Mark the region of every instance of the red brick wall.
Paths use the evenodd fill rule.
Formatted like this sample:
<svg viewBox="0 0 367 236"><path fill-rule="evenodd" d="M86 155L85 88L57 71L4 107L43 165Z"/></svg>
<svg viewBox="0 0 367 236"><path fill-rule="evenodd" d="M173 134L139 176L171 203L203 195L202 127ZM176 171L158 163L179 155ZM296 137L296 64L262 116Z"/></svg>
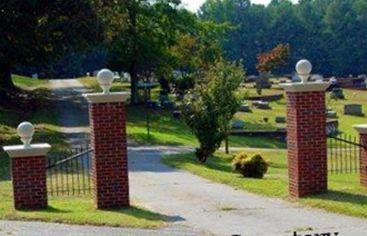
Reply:
<svg viewBox="0 0 367 236"><path fill-rule="evenodd" d="M360 181L362 185L367 187L367 148L365 148L361 147L361 154L360 159L361 157L360 164ZM363 146L367 147L367 134L361 134L360 137L360 142Z"/></svg>
<svg viewBox="0 0 367 236"><path fill-rule="evenodd" d="M302 197L311 194L323 192L327 190L327 148L325 104L325 92L322 91L318 92L287 92L288 103L287 106L287 134L288 152L289 192L292 197Z"/></svg>
<svg viewBox="0 0 367 236"><path fill-rule="evenodd" d="M47 198L46 175L46 158L43 156L37 156L33 157L20 157L11 159L13 185L14 205L16 209L38 209L47 207Z"/></svg>
<svg viewBox="0 0 367 236"><path fill-rule="evenodd" d="M92 178L94 185L94 197L97 208L117 208L127 206L129 205L128 163L127 162L126 132L125 123L125 110L124 103L120 102L114 103L104 103L90 104L89 110L90 114L91 136L91 144L94 151L94 155L92 163Z"/></svg>

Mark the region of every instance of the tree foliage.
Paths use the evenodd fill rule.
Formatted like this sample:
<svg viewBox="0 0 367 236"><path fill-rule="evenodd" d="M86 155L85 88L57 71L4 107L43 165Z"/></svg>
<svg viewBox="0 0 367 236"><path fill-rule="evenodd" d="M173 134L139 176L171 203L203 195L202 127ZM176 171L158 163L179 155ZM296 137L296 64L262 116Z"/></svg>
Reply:
<svg viewBox="0 0 367 236"><path fill-rule="evenodd" d="M195 15L179 7L180 0L158 0L153 2L146 0L118 0L114 1L104 0L96 0L99 6L99 14L106 30L106 44L111 52L110 64L113 69L125 70L130 73L132 81L131 92L133 103L138 103L137 85L140 78L146 78L151 76L154 72L159 75L164 75L168 73L167 67L170 63L172 58L169 52L169 48L176 45L179 36L184 32L190 32L191 28L195 28L196 20Z"/></svg>
<svg viewBox="0 0 367 236"><path fill-rule="evenodd" d="M307 58L313 62L314 71L328 75L342 76L342 75L366 73L367 53L366 43L367 27L367 2L363 0L301 0L295 5L289 0L274 0L267 6L253 4L248 0L207 0L200 10L200 18L207 20L211 20L217 23L230 23L234 29L221 39L221 45L227 58L231 60L243 59L248 73L256 73L256 56L260 53L268 51L276 45L281 44L289 44L292 49L289 65L285 67L279 72L290 73L296 61L302 58Z"/></svg>
<svg viewBox="0 0 367 236"><path fill-rule="evenodd" d="M286 65L290 50L289 45L279 44L268 52L258 54L257 57L258 63L256 67L256 69L260 72L270 72L275 69L279 68L281 66Z"/></svg>
<svg viewBox="0 0 367 236"><path fill-rule="evenodd" d="M239 87L244 78L244 72L240 66L221 60L214 63L205 75L204 79L198 78L202 82L198 82L195 87L186 94L183 101L182 112L184 120L190 128L199 141L200 147L196 149L196 155L199 161L204 162L217 150L224 139L228 136L229 130L230 122L234 115L238 110L241 99L238 92Z"/></svg>
<svg viewBox="0 0 367 236"><path fill-rule="evenodd" d="M12 69L16 66L33 65L39 65L44 64L51 60L61 59L63 55L71 50L77 51L80 49L84 49L100 38L101 31L97 19L94 7L89 0L57 0L53 1L37 0L9 0L5 1L0 1L0 87L10 89L14 87L10 78Z"/></svg>

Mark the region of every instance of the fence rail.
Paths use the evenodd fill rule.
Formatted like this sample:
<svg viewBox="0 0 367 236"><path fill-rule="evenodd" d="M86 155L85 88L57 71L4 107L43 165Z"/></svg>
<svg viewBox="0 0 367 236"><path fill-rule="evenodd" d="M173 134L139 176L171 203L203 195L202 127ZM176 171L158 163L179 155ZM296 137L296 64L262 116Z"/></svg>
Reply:
<svg viewBox="0 0 367 236"><path fill-rule="evenodd" d="M71 155L67 157L48 157L47 176L47 182L48 194L53 195L81 195L90 194L92 187L90 175L91 165L92 151L89 147L89 145L80 145L71 149Z"/></svg>
<svg viewBox="0 0 367 236"><path fill-rule="evenodd" d="M363 147L359 142L358 138L348 135L343 134L338 136L329 136L328 141L328 171L333 174L356 173L360 173L360 148Z"/></svg>

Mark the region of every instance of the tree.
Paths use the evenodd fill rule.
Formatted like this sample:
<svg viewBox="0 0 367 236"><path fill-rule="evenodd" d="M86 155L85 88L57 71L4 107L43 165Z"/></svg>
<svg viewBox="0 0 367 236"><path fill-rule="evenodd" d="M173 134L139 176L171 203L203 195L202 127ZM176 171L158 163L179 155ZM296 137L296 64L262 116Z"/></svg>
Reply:
<svg viewBox="0 0 367 236"><path fill-rule="evenodd" d="M256 89L258 94L261 95L263 86L271 86L269 83L269 73L274 70L280 67L281 66L286 65L287 58L288 60L290 48L289 50L289 45L279 44L269 52L262 53L258 54L257 59L258 59L258 63L256 67L259 72L259 76L256 81Z"/></svg>
<svg viewBox="0 0 367 236"><path fill-rule="evenodd" d="M147 0L118 0L114 1L104 0L99 0L100 15L107 30L107 41L111 54L111 64L113 68L124 70L130 73L131 79L131 101L134 105L139 102L138 95L138 86L139 78L144 77L148 77L154 72L165 73L165 68L170 57L169 52L169 48L176 44L178 35L183 32L187 32L192 25L195 24L196 18L194 14L190 13L186 10L179 8L180 0L159 0L154 2Z"/></svg>
<svg viewBox="0 0 367 236"><path fill-rule="evenodd" d="M219 148L221 143L229 134L230 126L230 122L237 111L240 105L239 87L244 78L244 72L240 66L221 60L214 63L207 72L203 80L185 95L181 109L185 123L189 126L193 133L199 141L200 147L196 149L196 156L200 162L205 162Z"/></svg>
<svg viewBox="0 0 367 236"><path fill-rule="evenodd" d="M0 88L13 91L15 87L11 79L11 72L15 66L34 65L41 65L61 57L72 48L74 50L81 50L86 48L100 38L101 31L97 19L94 8L89 0L57 0L53 1L37 0L28 1L18 0L0 1Z"/></svg>
<svg viewBox="0 0 367 236"><path fill-rule="evenodd" d="M170 48L169 52L170 54L169 60L167 63L168 73L172 74L172 70L176 70L176 75L171 81L175 87L176 92L180 95L184 94L186 90L191 89L195 83L195 78L201 77L200 74L205 73L214 63L222 58L222 51L219 42L219 38L224 35L229 28L227 24L216 24L212 22L202 21L197 21L190 33L184 33L180 34L176 44Z"/></svg>
<svg viewBox="0 0 367 236"><path fill-rule="evenodd" d="M299 59L307 58L313 62L314 70L327 76L333 75L366 74L365 66L367 62L367 51L365 39L367 32L366 22L367 12L367 4L365 0L300 0L295 5L289 0L272 0L268 6L252 4L247 0L207 0L202 7L199 14L200 18L218 23L228 23L232 25L232 30L226 36L219 39L225 58L229 60L244 59L244 65L248 73L256 74L256 57L259 53L270 50L273 46L280 43L289 44L292 49L292 54L289 58L290 63L277 71L288 74L293 70L293 66Z"/></svg>
<svg viewBox="0 0 367 236"><path fill-rule="evenodd" d="M280 44L278 45L268 52L258 54L257 59L258 59L258 63L256 67L259 72L270 72L277 68L286 64L287 58L288 60L290 50L289 45Z"/></svg>

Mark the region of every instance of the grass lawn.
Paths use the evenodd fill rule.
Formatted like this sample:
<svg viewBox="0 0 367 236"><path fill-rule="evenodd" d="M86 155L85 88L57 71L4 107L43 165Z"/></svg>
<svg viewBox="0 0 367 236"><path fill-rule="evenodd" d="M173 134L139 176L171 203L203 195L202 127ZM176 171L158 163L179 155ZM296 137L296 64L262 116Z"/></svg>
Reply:
<svg viewBox="0 0 367 236"><path fill-rule="evenodd" d="M362 104L364 113L367 114L367 92L363 91L344 89L344 93L346 98L345 100L335 100L329 99L329 92L326 95L327 106L337 112L339 119L339 130L344 133L349 135L356 136L359 134L354 130L352 126L356 124L366 123L366 117L361 117L346 115L343 114L344 110L344 105L349 103L353 103ZM278 124L274 121L276 116L286 116L286 98L277 101L271 102L270 103L271 110L264 110L253 108L251 113L239 112L236 114L235 119L245 120L246 124L245 129L250 130L275 130L279 128L285 127L285 124ZM275 89L264 89L263 94L279 93L279 89L273 88ZM250 95L255 93L253 88L247 88L243 91L250 91ZM264 118L268 118L267 122L264 121ZM249 103L251 104L251 100Z"/></svg>
<svg viewBox="0 0 367 236"><path fill-rule="evenodd" d="M196 139L187 126L180 120L175 119L169 111L152 111L150 114L150 137L148 140L147 131L146 113L144 107L128 107L127 124L127 133L129 137L139 144L156 144L171 145L194 146L198 144ZM285 148L285 142L276 139L263 137L252 137L230 136L229 141L230 147L246 147L269 148Z"/></svg>
<svg viewBox="0 0 367 236"><path fill-rule="evenodd" d="M288 182L286 150L261 150L257 151L251 150L246 153L253 154L256 152L263 154L264 158L268 160L270 166L267 173L263 179L258 179L244 178L239 174L233 171L231 165L232 156L219 152L205 164L201 164L197 161L192 153L171 155L163 157L163 163L176 168L183 169L195 174L213 181L229 185L235 188L270 197L274 197L294 201L288 197ZM320 208L330 211L354 216L367 218L367 188L360 186L358 174L333 174L329 176L329 191L324 194L316 195L301 199L298 202L303 205Z"/></svg>
<svg viewBox="0 0 367 236"><path fill-rule="evenodd" d="M28 77L16 75L13 75L12 78L15 85L23 89L33 89L43 87L47 87L48 85L48 80L44 79L33 79Z"/></svg>
<svg viewBox="0 0 367 236"><path fill-rule="evenodd" d="M11 191L11 184L9 181L3 182L0 181L0 219L19 220L37 220L41 221L63 223L85 225L100 225L144 228L162 227L169 218L163 215L151 212L142 208L133 206L125 209L109 210L99 210L95 209L92 198L89 196L77 197L60 197L62 196L49 197L49 208L42 210L14 210Z"/></svg>

